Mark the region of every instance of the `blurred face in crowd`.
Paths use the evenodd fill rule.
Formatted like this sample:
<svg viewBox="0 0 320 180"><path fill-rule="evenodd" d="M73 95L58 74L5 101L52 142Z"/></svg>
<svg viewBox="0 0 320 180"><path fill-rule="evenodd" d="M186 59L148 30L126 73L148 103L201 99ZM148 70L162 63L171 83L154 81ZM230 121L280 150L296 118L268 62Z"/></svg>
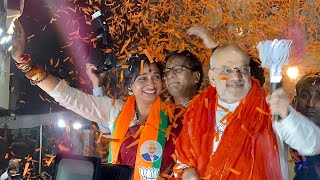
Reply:
<svg viewBox="0 0 320 180"><path fill-rule="evenodd" d="M312 120L313 121L319 126L320 126L320 84L314 84L312 82L308 83L303 83L297 94L295 105L296 105L296 110Z"/></svg>

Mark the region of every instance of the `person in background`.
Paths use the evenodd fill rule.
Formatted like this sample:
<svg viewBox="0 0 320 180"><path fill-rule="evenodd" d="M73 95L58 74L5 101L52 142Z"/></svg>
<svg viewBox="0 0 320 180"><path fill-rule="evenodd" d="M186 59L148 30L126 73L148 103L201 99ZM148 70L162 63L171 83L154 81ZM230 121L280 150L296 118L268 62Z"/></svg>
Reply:
<svg viewBox="0 0 320 180"><path fill-rule="evenodd" d="M296 95L294 99L294 105L296 110L311 120L315 124L320 128L320 72L315 73L309 73L305 75L297 82L296 87ZM290 151L293 160L295 160L295 175L294 180L316 180L320 179L320 155L310 156L301 156L296 150L292 149ZM305 141L309 141L309 137L305 137ZM300 129L300 131L304 131L304 129Z"/></svg>
<svg viewBox="0 0 320 180"><path fill-rule="evenodd" d="M170 147L164 150L167 154L174 154L175 147L174 145L177 138L180 133L183 126L183 119L186 109L194 97L197 95L202 83L203 77L203 71L201 61L193 54L189 50L185 50L180 52L176 51L171 52L166 56L164 61L165 65L163 72L163 78L167 89L169 93L169 96L166 101L167 108L168 112L169 122L171 126L171 131L170 136L168 141L173 143L168 143ZM171 165L166 168L165 173L168 174L172 174L173 168L175 161Z"/></svg>
<svg viewBox="0 0 320 180"><path fill-rule="evenodd" d="M9 161L8 167L6 171L0 176L0 180L18 180L16 179L20 180L20 175L19 170L20 166L19 161L18 161L14 159L13 159Z"/></svg>
<svg viewBox="0 0 320 180"><path fill-rule="evenodd" d="M165 59L165 68L163 72L164 80L166 86L170 94L169 100L174 101L177 105L181 104L185 107L189 104L193 97L198 94L199 89L200 89L203 78L203 71L201 61L193 54L189 50L185 50L180 52L174 51L168 54Z"/></svg>

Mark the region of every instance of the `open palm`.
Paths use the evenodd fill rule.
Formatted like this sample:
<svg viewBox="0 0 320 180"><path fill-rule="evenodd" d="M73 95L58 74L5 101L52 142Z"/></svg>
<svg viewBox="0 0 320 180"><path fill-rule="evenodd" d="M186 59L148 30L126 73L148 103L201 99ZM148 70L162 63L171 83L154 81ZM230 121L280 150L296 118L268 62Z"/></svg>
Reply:
<svg viewBox="0 0 320 180"><path fill-rule="evenodd" d="M14 31L14 35L12 49L11 51L12 57L17 63L21 62L21 57L24 53L26 42L25 33L23 28L21 24L18 20L15 20L14 23L15 26Z"/></svg>

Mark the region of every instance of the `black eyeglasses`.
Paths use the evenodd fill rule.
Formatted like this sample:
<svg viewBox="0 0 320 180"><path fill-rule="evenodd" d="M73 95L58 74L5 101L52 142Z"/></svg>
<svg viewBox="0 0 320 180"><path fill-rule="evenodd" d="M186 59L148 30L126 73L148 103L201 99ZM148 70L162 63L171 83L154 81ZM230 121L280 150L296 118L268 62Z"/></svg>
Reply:
<svg viewBox="0 0 320 180"><path fill-rule="evenodd" d="M188 69L191 70L192 70L191 68L183 65L177 65L176 66L169 68L165 68L163 71L164 78L165 77L169 76L170 72L172 71L175 75L184 71Z"/></svg>
<svg viewBox="0 0 320 180"><path fill-rule="evenodd" d="M227 67L216 68L212 68L212 70L220 70L220 74L229 76L230 75L235 71L239 73L244 75L249 74L250 68L250 66L244 66L242 67L237 67L233 68Z"/></svg>

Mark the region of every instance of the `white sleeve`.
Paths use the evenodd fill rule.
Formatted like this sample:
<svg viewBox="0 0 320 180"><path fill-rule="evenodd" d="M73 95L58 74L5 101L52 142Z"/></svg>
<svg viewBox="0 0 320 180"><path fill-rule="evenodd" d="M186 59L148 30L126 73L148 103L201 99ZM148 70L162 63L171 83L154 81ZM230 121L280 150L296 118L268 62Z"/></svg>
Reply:
<svg viewBox="0 0 320 180"><path fill-rule="evenodd" d="M0 176L0 180L6 180L8 177L7 170Z"/></svg>
<svg viewBox="0 0 320 180"><path fill-rule="evenodd" d="M100 123L107 124L114 122L115 118L122 108L125 103L121 100L116 100L109 98L106 96L100 97L96 97L92 95L87 94L77 89L70 87L65 81L61 80L52 92L47 93L52 97L62 106L82 116L87 119Z"/></svg>
<svg viewBox="0 0 320 180"><path fill-rule="evenodd" d="M313 122L292 108L290 106L290 114L286 118L279 121L274 121L274 130L278 135L280 139L281 139L292 148L297 150L301 155L307 156L311 156L320 154L320 128Z"/></svg>
<svg viewBox="0 0 320 180"><path fill-rule="evenodd" d="M94 88L93 88L92 92L93 90L93 95L96 96L105 96L106 94L106 93L103 87L101 85L100 87Z"/></svg>

